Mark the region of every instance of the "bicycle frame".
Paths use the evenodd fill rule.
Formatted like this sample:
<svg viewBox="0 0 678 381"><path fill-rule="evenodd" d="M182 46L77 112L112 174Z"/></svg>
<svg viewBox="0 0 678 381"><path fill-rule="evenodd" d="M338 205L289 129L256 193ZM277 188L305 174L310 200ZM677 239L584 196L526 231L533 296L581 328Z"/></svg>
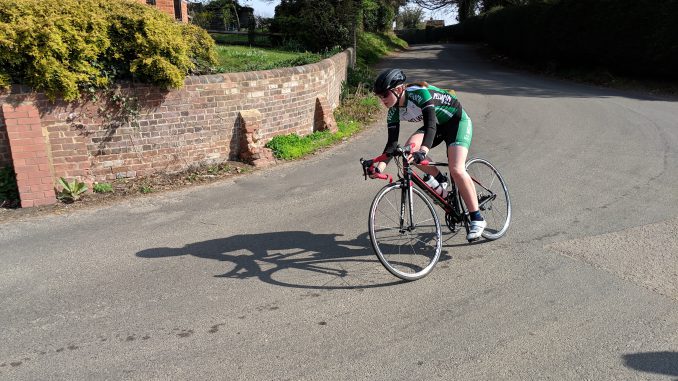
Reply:
<svg viewBox="0 0 678 381"><path fill-rule="evenodd" d="M460 196L454 183L448 197L451 199L452 203L449 202L434 191L413 169L407 158L410 152L409 147L404 148L399 146L396 150L402 161L402 172L398 173L399 181L402 185L402 190L403 194L402 201L407 195L410 226L406 227L410 230L415 228L412 217L414 214L412 200L412 184L415 184L423 191L439 206L446 212L446 216L451 216L455 222L463 222L467 232L469 228L469 216L460 201ZM366 168L376 162L386 161L387 157L384 154L371 160L360 160L363 167L366 178L367 174ZM404 227L405 212L405 203L401 203L400 220L400 228L401 232L407 229ZM447 166L447 163L437 163L425 161L420 165L441 166ZM393 182L392 177L384 174L378 174L377 177L383 179Z"/></svg>
<svg viewBox="0 0 678 381"><path fill-rule="evenodd" d="M469 216L460 201L460 196L454 182L452 182L453 186L448 195L448 199L444 198L436 192L412 169L412 165L403 157L403 177L401 180L404 189L410 192L408 200L411 208L412 207L410 186L414 184L427 194L431 200L445 211L446 216L451 216L455 222L463 222L467 232L469 228ZM429 162L421 165L440 166L447 166L447 163L437 163Z"/></svg>

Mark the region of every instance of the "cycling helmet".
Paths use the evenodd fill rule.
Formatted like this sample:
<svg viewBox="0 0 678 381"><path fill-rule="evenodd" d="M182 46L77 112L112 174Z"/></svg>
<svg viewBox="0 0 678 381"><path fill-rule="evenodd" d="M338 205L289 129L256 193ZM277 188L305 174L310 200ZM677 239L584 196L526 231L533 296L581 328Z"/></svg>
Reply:
<svg viewBox="0 0 678 381"><path fill-rule="evenodd" d="M373 91L377 94L382 94L391 89L405 82L406 76L401 69L384 69L378 76L375 81Z"/></svg>

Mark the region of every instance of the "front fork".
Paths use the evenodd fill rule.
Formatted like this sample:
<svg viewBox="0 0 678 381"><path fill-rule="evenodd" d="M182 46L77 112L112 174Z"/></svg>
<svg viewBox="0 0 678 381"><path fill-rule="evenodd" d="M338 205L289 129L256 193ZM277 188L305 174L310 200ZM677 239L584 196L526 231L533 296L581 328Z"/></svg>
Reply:
<svg viewBox="0 0 678 381"><path fill-rule="evenodd" d="M400 221L400 232L403 233L406 231L413 231L415 227L414 222L413 199L412 200L413 192L412 187L406 180L402 182L404 185L401 191L401 196ZM409 213L409 224L406 224L406 214Z"/></svg>

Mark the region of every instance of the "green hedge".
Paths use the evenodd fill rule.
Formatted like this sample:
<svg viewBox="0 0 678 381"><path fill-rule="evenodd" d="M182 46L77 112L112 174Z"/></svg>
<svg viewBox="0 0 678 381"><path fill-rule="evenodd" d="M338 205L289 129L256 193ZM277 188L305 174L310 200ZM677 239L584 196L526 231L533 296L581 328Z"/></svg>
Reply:
<svg viewBox="0 0 678 381"><path fill-rule="evenodd" d="M415 41L405 34L399 35L410 43L442 41L485 41L509 55L516 56L532 62L556 62L580 67L601 68L624 74L678 78L678 0L561 0L553 2L495 9L482 16L474 17L460 24L414 35Z"/></svg>
<svg viewBox="0 0 678 381"><path fill-rule="evenodd" d="M215 63L214 42L205 31L192 25L177 23L169 16L152 7L129 0L0 0L0 87L7 87L12 83L22 83L44 92L52 99L59 97L69 100L78 99L82 90L105 87L118 79L131 79L170 88L182 87L186 74L206 71Z"/></svg>

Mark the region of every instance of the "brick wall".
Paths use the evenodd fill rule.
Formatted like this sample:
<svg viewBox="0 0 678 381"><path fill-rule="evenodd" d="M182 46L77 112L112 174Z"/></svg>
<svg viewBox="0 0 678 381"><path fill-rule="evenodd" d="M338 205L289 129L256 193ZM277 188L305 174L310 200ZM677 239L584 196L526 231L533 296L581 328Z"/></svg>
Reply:
<svg viewBox="0 0 678 381"><path fill-rule="evenodd" d="M54 178L79 179L86 182L109 181L117 178L145 176L158 171L180 171L196 164L216 162L237 158L248 148L241 143L246 140L241 112L256 110L261 116L255 136L259 147L276 135L294 133L303 135L313 132L314 126L327 125L326 118L339 103L342 82L346 79L347 67L353 59L351 49L318 63L290 68L251 72L188 77L182 90L164 91L151 86L128 85L120 90L125 99L138 100L138 115L129 124L124 118L132 114L120 110L108 93L98 94L98 100L68 103L61 101L51 102L42 95L20 86L13 87L11 93L0 94L0 105L33 105L40 114L39 122L46 139L46 148ZM318 104L327 104L322 113L318 111ZM0 129L0 153L2 153L3 136Z"/></svg>

